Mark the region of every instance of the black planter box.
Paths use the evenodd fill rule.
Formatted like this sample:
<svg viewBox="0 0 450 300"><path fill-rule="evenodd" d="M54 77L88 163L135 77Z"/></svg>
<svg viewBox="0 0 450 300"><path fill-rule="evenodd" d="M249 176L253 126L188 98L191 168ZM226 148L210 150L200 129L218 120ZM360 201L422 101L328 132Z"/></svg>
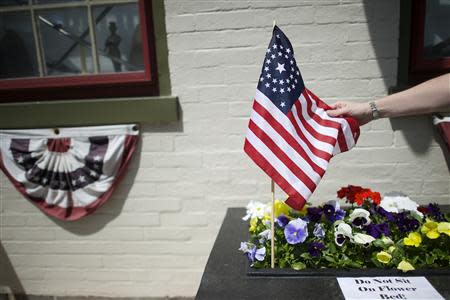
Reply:
<svg viewBox="0 0 450 300"><path fill-rule="evenodd" d="M245 208L229 208L207 263L196 298L197 299L259 299L312 299L317 300L344 299L335 277L389 276L425 276L428 280L445 299L450 299L450 269L443 269L417 270L406 273L391 269L352 269L348 270L336 269L301 270L297 271L290 269L251 269L246 257L238 250L240 243L248 239L248 225L241 219L245 214Z"/></svg>

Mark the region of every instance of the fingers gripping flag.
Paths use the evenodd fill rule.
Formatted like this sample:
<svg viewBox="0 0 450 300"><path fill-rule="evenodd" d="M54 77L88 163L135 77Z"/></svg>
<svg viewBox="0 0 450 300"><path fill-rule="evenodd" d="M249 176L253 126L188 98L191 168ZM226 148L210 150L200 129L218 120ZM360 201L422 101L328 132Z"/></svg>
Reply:
<svg viewBox="0 0 450 300"><path fill-rule="evenodd" d="M325 172L331 157L341 152L347 151L354 146L359 136L359 124L354 118L331 118L325 111L331 108L305 87L301 74L295 60L293 48L289 40L276 25L273 30L273 35L267 50L257 88L244 146L245 151L255 163L269 175L289 196L286 203L295 209L300 210L314 191Z"/></svg>
<svg viewBox="0 0 450 300"><path fill-rule="evenodd" d="M51 129L7 130L0 131L0 168L6 175L20 193L47 214L63 220L75 220L92 213L109 199L123 176L134 152L138 141L138 132L136 125L124 125L102 126L75 128L61 128L57 134Z"/></svg>

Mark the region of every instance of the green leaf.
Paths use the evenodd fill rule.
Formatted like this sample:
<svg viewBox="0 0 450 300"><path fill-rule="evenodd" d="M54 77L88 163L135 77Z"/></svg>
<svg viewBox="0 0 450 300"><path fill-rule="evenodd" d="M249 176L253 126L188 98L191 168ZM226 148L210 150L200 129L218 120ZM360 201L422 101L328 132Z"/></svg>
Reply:
<svg viewBox="0 0 450 300"><path fill-rule="evenodd" d="M292 264L292 268L295 270L301 270L306 268L306 265L304 263L300 262L297 262Z"/></svg>

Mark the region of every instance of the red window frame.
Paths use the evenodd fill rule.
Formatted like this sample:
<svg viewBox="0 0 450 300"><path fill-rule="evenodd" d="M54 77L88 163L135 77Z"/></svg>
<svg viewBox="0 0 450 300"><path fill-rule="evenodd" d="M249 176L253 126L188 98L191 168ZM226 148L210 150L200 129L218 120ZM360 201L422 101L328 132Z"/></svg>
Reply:
<svg viewBox="0 0 450 300"><path fill-rule="evenodd" d="M426 9L426 0L414 0L413 3L411 21L412 19L411 34L410 63L410 81L423 81L436 76L446 73L450 71L450 57L444 58L429 59L425 58L423 46L424 40L425 19Z"/></svg>
<svg viewBox="0 0 450 300"><path fill-rule="evenodd" d="M141 96L155 96L159 95L155 43L155 37L153 23L152 0L138 0L139 11L141 23L141 35L143 51L144 67L144 71L106 74L98 74L71 76L55 76L9 79L0 80L0 103L45 100L87 99L100 98L134 97Z"/></svg>

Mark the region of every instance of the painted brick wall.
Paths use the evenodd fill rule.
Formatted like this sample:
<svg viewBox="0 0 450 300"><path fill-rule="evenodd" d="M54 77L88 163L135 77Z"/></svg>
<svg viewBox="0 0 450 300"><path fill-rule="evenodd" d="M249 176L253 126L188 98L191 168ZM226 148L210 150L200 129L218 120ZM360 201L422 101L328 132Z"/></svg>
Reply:
<svg viewBox="0 0 450 300"><path fill-rule="evenodd" d="M94 215L74 223L63 223L48 218L27 202L2 178L1 237L2 243L26 291L32 294L119 296L195 296L208 255L227 207L244 205L251 200L269 200L269 179L242 153L243 140L257 80L274 18L291 39L306 85L329 103L338 99L365 101L386 95L388 88L396 83L399 9L399 1L211 1L184 1L166 0L166 22L172 90L179 97L183 113L182 122L144 126L141 146L125 180L113 198ZM334 159L312 200L319 201L332 199L340 186L350 184L370 186L382 192L397 190L406 192L419 202L434 201L449 204L449 175L441 149L437 145L429 119L425 116L395 120L380 120L364 127L357 148Z"/></svg>

